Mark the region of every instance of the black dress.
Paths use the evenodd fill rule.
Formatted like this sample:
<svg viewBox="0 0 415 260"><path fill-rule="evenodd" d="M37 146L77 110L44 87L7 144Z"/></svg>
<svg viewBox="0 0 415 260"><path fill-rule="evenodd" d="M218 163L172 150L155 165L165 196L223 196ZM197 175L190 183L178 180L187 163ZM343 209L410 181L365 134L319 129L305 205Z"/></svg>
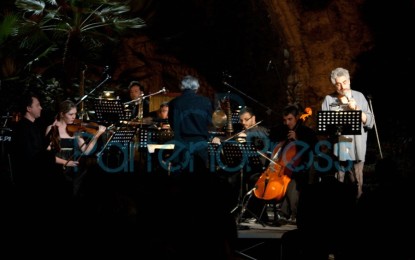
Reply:
<svg viewBox="0 0 415 260"><path fill-rule="evenodd" d="M60 171L64 177L66 182L65 189L71 188L73 196L78 196L80 192L82 181L87 171L81 165L77 167L66 167L61 165L56 164L58 173ZM82 152L76 149L75 148L77 144L76 139L72 138L60 138L60 151L56 153L57 157L67 160L71 160L76 161Z"/></svg>

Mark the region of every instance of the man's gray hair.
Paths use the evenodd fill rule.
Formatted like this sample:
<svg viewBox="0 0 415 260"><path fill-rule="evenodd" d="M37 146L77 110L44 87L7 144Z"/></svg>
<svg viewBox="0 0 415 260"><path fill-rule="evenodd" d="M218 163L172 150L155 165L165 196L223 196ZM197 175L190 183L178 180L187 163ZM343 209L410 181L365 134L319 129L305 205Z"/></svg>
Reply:
<svg viewBox="0 0 415 260"><path fill-rule="evenodd" d="M336 84L336 78L343 76L344 76L348 79L350 79L350 75L348 70L340 67L335 69L331 72L331 74L330 79L333 85Z"/></svg>
<svg viewBox="0 0 415 260"><path fill-rule="evenodd" d="M180 88L181 90L185 90L187 89L197 91L200 86L199 83L198 79L190 75L187 75L182 79Z"/></svg>

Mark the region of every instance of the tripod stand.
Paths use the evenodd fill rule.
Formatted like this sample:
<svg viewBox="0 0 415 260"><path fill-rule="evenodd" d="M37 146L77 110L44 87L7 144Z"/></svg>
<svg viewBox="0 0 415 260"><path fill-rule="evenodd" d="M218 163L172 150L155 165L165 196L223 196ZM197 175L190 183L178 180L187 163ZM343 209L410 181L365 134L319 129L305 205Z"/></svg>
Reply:
<svg viewBox="0 0 415 260"><path fill-rule="evenodd" d="M239 187L238 200L237 204L231 211L232 214L238 212L236 216L236 221L238 225L241 223L243 215L246 213L248 213L264 226L266 225L260 220L258 216L248 209L248 204L253 194L255 187L251 189L245 193L244 185L245 181L245 173L250 171L248 169L257 168L256 166L261 165L261 162L254 146L249 142L241 143L233 141L228 141L223 143L222 150L224 157L224 161L227 167L221 167L228 170L233 169L239 169ZM244 228L243 226L239 226L239 228Z"/></svg>

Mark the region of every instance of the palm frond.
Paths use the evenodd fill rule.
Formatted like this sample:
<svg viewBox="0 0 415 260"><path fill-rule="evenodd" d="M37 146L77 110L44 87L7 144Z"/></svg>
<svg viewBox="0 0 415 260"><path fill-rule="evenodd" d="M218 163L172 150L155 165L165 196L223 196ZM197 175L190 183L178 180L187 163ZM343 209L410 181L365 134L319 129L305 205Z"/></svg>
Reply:
<svg viewBox="0 0 415 260"><path fill-rule="evenodd" d="M146 26L146 23L141 19L140 18L124 19L115 18L113 21L114 26L118 29L125 29L127 28L138 29Z"/></svg>
<svg viewBox="0 0 415 260"><path fill-rule="evenodd" d="M9 15L5 15L3 20L0 24L0 44L2 44L9 36L13 36L17 34L17 30L16 26L18 23L18 16L14 14L7 14Z"/></svg>
<svg viewBox="0 0 415 260"><path fill-rule="evenodd" d="M57 6L57 2L54 0L47 0L47 1L50 5Z"/></svg>
<svg viewBox="0 0 415 260"><path fill-rule="evenodd" d="M102 16L109 16L107 15L116 16L121 15L126 13L130 11L130 9L129 7L124 5L119 5L121 6L112 6L106 7L101 10L98 12L97 13Z"/></svg>
<svg viewBox="0 0 415 260"><path fill-rule="evenodd" d="M27 12L32 12L36 15L37 15L41 14L44 10L45 6L45 4L43 1L31 0L16 0L15 3L16 7Z"/></svg>

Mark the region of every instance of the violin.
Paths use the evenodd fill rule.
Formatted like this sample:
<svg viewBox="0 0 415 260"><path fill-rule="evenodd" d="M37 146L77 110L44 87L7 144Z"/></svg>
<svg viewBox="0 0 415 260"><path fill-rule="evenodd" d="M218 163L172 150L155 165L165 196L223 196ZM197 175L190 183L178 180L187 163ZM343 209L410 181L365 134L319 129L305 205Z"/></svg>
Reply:
<svg viewBox="0 0 415 260"><path fill-rule="evenodd" d="M99 129L99 124L94 122L83 122L83 121L79 119L75 119L73 123L67 125L66 129L69 135L72 136L76 133L79 132L85 132L89 133L93 135L97 134L97 133Z"/></svg>

